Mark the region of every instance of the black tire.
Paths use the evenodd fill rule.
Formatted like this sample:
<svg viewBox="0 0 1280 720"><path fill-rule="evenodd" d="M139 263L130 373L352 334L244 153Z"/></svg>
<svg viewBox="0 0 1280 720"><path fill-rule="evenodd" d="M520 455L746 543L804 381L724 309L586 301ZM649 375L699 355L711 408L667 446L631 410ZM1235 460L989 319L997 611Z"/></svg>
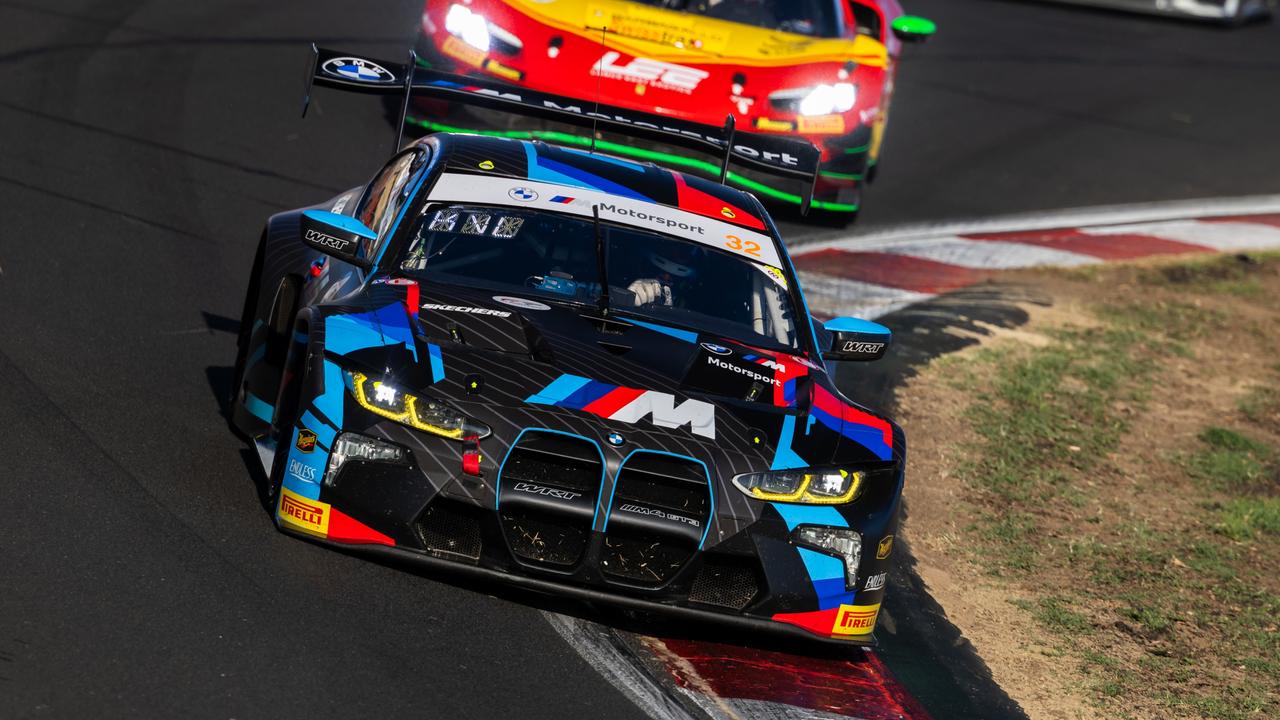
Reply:
<svg viewBox="0 0 1280 720"><path fill-rule="evenodd" d="M264 493L266 502L275 520L274 507L276 498L282 485L292 428L299 414L299 403L302 391L306 386L310 369L307 343L289 342L282 370L270 432L277 445L273 464ZM299 328L291 321L289 327L290 337L296 331L305 333L305 328Z"/></svg>

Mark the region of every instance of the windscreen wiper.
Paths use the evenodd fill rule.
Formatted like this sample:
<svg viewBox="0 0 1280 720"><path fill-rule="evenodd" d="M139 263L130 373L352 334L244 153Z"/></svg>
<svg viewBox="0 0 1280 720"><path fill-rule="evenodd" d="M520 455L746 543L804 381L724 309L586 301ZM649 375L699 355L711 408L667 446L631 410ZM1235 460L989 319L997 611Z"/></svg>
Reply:
<svg viewBox="0 0 1280 720"><path fill-rule="evenodd" d="M607 275L607 268L606 247L600 225L599 212L599 205L593 205L593 223L595 238L599 280L601 287L601 291L598 303L601 314L607 318L609 313L609 287Z"/></svg>

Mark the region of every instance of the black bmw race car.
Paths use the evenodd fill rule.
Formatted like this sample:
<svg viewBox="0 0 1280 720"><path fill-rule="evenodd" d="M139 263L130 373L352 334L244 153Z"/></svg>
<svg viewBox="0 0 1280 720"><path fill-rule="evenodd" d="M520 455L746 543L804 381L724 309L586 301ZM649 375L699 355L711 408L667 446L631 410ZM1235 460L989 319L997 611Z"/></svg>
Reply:
<svg viewBox="0 0 1280 720"><path fill-rule="evenodd" d="M840 395L824 361L877 359L888 349L889 331L876 323L843 317L815 325L777 229L755 197L713 182L614 157L529 141L442 134L408 143L364 186L315 206L273 215L262 233L245 302L236 368L232 424L254 443L264 463L275 521L286 532L432 565L443 565L545 592L820 638L872 643L903 487L904 439L899 426ZM567 100L526 94L432 72L405 77L407 66L321 50L314 75L319 84L396 93L417 91L524 112L570 113ZM794 164L796 172L816 172L817 152L796 143L602 107L591 120L724 150L726 161Z"/></svg>

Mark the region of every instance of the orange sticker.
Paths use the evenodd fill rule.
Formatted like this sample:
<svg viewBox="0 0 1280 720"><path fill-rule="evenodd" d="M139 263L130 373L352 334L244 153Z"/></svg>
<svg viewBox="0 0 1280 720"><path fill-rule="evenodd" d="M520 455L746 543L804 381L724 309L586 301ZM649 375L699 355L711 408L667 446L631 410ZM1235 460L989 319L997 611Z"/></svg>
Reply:
<svg viewBox="0 0 1280 720"><path fill-rule="evenodd" d="M803 116L797 117L797 131L802 133L821 134L841 134L845 132L846 125L843 116L838 114L831 114L811 117Z"/></svg>
<svg viewBox="0 0 1280 720"><path fill-rule="evenodd" d="M469 45L453 36L449 36L446 40L442 47L444 53L461 61L476 67L480 67L486 56L485 52Z"/></svg>

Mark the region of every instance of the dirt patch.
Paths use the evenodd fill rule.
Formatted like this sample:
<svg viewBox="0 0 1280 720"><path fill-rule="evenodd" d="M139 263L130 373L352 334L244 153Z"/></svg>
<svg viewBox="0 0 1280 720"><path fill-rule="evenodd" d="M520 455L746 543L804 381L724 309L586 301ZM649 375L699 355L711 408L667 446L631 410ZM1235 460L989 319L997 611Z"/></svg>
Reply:
<svg viewBox="0 0 1280 720"><path fill-rule="evenodd" d="M1002 281L1013 289L1029 286L1052 299L1050 306L1026 305L1029 321L1015 331L993 332L972 348L933 361L898 393L898 414L910 440L907 495L911 516L905 531L930 591L988 664L996 680L1033 718L1252 718L1280 716L1280 411L1280 254L1011 273Z"/></svg>

